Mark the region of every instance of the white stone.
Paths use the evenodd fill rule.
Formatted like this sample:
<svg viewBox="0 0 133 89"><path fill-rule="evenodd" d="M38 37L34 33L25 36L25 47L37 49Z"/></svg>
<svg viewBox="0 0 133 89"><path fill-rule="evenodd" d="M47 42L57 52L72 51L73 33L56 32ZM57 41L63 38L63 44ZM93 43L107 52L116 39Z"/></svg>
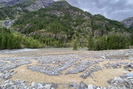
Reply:
<svg viewBox="0 0 133 89"><path fill-rule="evenodd" d="M51 84L46 84L44 87L47 89L51 89L52 84L51 86Z"/></svg>
<svg viewBox="0 0 133 89"><path fill-rule="evenodd" d="M88 89L93 89L93 85L89 84L91 85L88 85Z"/></svg>

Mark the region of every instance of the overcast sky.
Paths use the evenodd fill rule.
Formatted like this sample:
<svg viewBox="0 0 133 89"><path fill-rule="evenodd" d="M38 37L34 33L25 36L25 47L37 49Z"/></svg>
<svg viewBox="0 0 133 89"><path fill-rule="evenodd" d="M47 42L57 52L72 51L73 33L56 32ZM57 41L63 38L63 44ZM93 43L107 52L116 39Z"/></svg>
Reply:
<svg viewBox="0 0 133 89"><path fill-rule="evenodd" d="M77 7L85 11L87 11L94 15L95 14L101 14L105 16L107 18L115 20L119 20L120 21L124 19L129 17L133 17L133 0L65 0L68 2L72 5ZM56 1L58 0L54 0Z"/></svg>

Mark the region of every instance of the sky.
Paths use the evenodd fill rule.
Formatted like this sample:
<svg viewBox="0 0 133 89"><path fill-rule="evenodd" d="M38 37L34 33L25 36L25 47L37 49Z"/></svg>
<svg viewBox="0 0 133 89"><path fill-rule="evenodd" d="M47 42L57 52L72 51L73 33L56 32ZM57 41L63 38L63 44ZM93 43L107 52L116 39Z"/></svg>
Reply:
<svg viewBox="0 0 133 89"><path fill-rule="evenodd" d="M114 20L122 21L123 20L129 17L133 17L133 0L66 0L67 2L73 6L75 6L85 11L89 12L93 15L96 14L100 14L106 17L107 18ZM56 1L58 0L54 0Z"/></svg>

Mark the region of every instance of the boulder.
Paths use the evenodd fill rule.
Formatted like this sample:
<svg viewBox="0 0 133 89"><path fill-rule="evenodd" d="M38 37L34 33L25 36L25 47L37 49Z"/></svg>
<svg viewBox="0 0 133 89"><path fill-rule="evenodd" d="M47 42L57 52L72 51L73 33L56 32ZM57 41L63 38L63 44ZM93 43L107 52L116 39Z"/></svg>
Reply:
<svg viewBox="0 0 133 89"><path fill-rule="evenodd" d="M131 77L133 78L133 73L128 73L124 76Z"/></svg>
<svg viewBox="0 0 133 89"><path fill-rule="evenodd" d="M79 89L88 89L88 87L84 82L80 82L80 86Z"/></svg>
<svg viewBox="0 0 133 89"><path fill-rule="evenodd" d="M51 89L52 85L53 84L46 84L44 87L47 89Z"/></svg>
<svg viewBox="0 0 133 89"><path fill-rule="evenodd" d="M92 87L94 86L90 84L89 86L88 84L88 89L95 89Z"/></svg>
<svg viewBox="0 0 133 89"><path fill-rule="evenodd" d="M75 89L79 89L79 87L77 83L73 82L72 83L72 84Z"/></svg>

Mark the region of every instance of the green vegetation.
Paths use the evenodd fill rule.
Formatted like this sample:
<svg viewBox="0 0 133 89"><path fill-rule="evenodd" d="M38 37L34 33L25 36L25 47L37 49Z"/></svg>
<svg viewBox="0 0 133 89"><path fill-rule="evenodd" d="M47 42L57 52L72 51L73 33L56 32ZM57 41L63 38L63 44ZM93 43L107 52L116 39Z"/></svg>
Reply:
<svg viewBox="0 0 133 89"><path fill-rule="evenodd" d="M0 20L0 28L3 27L3 21Z"/></svg>
<svg viewBox="0 0 133 89"><path fill-rule="evenodd" d="M49 6L45 8L41 9L37 11L28 12L24 7L26 7L30 4L34 2L36 0L33 0L26 4L21 4L21 3L14 5L10 7L1 8L0 11L0 18L2 19L8 17L12 18L13 19L17 16L18 18L13 25L12 28L17 30L15 32L10 31L11 30L4 32L5 31L1 30L5 34L5 38L4 35L1 34L1 49L9 48L8 49L16 48L31 47L29 48L44 47L73 47L73 50L77 50L79 46L80 47L88 47L88 50L97 50L118 49L128 48L129 44L133 44L133 41L128 37L124 34L130 34L127 28L124 27L120 22L108 19L101 15L91 15L90 13L82 11L81 9L71 6L70 4L63 0L55 2ZM22 7L22 9L20 10L14 10L10 13L8 12L17 6ZM2 8L5 12L6 10L6 15L3 15L3 13ZM14 40L17 43L13 43ZM20 33L14 33L16 32L17 31ZM19 35L16 36L16 34L19 34ZM8 34L7 38L6 34ZM3 40L7 40L6 42ZM6 28L1 28L4 29ZM9 38L8 40L6 39Z"/></svg>
<svg viewBox="0 0 133 89"><path fill-rule="evenodd" d="M35 3L36 0L29 0L27 1L23 1L17 4L11 6L1 7L0 10L0 20L13 19L17 18L24 14L29 12L26 8L26 7L31 5L31 4Z"/></svg>
<svg viewBox="0 0 133 89"><path fill-rule="evenodd" d="M130 31L133 32L133 23L129 28Z"/></svg>
<svg viewBox="0 0 133 89"><path fill-rule="evenodd" d="M130 39L130 45L133 46L133 32Z"/></svg>
<svg viewBox="0 0 133 89"><path fill-rule="evenodd" d="M128 48L129 44L129 41L126 39L130 39L121 34L113 34L111 35L107 36L109 37L103 36L99 38L95 39L93 39L93 41L91 36L88 41L89 42L88 47L89 50L100 50L115 49L121 49Z"/></svg>
<svg viewBox="0 0 133 89"><path fill-rule="evenodd" d="M42 45L39 41L35 40L31 37L25 37L21 35L23 34L16 33L10 30L11 29L4 28L0 28L0 49L18 49L26 47L31 48L41 47Z"/></svg>

